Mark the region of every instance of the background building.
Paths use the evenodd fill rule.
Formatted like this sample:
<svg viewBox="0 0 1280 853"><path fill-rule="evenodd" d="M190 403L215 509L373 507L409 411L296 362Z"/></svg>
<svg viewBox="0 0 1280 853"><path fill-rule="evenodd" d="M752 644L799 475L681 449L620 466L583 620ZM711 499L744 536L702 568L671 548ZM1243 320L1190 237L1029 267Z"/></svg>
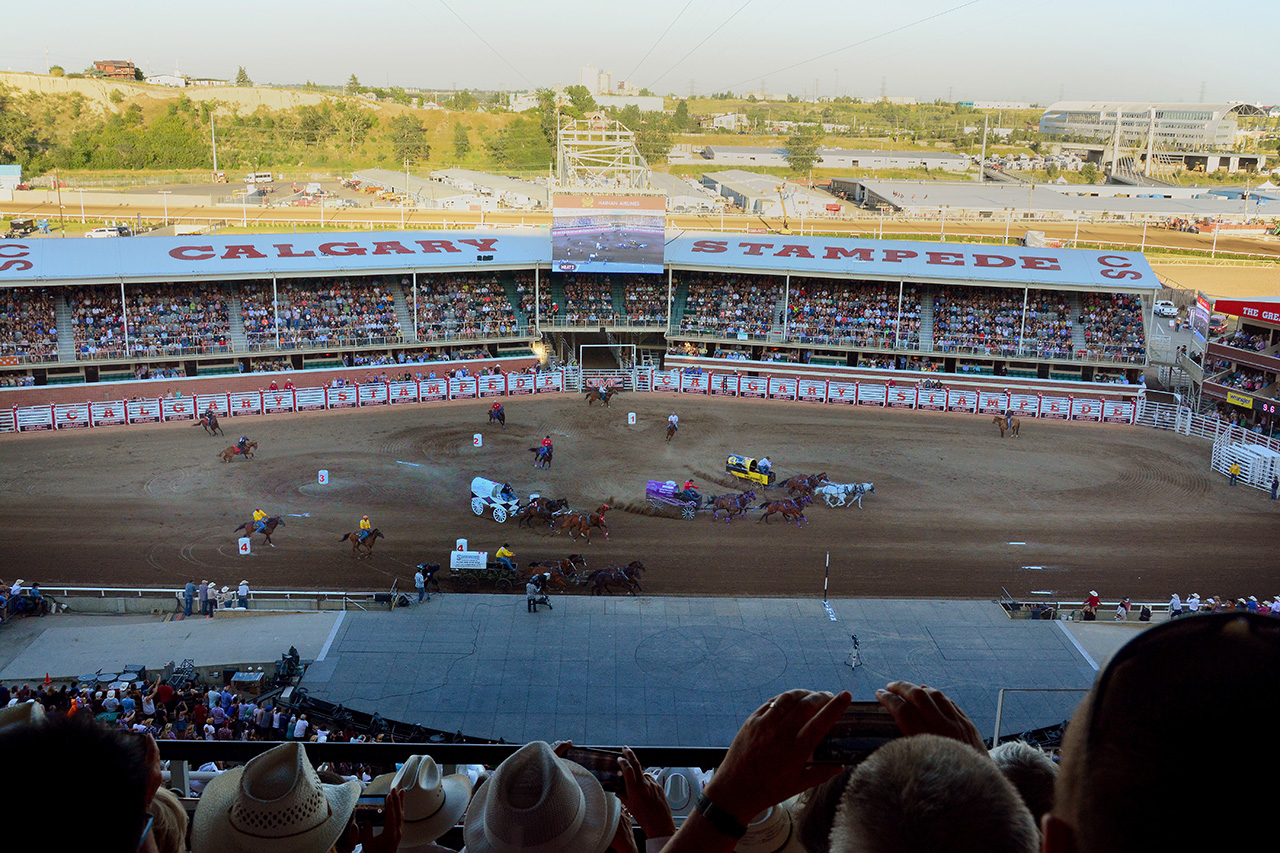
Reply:
<svg viewBox="0 0 1280 853"><path fill-rule="evenodd" d="M1154 135L1154 146L1161 150L1194 150L1230 148L1235 142L1239 116L1265 116L1263 108L1241 102L1211 104L1061 101L1053 104L1042 115L1039 126L1041 134L1066 140L1105 142L1113 141L1118 129L1120 146L1137 146L1145 144L1149 133Z"/></svg>

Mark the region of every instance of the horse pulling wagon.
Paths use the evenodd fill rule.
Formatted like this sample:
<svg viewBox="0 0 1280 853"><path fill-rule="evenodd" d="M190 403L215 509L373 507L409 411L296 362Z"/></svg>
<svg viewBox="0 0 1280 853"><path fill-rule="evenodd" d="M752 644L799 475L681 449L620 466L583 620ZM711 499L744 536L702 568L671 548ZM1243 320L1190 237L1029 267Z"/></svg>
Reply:
<svg viewBox="0 0 1280 853"><path fill-rule="evenodd" d="M520 510L521 505L513 490L508 485L477 476L471 482L471 509L475 515L480 516L491 510L493 519L501 524Z"/></svg>
<svg viewBox="0 0 1280 853"><path fill-rule="evenodd" d="M674 481L648 481L646 489L646 498L649 505L655 508L668 507L677 508L682 518L687 519L695 518L699 505L699 501L684 496L683 492Z"/></svg>

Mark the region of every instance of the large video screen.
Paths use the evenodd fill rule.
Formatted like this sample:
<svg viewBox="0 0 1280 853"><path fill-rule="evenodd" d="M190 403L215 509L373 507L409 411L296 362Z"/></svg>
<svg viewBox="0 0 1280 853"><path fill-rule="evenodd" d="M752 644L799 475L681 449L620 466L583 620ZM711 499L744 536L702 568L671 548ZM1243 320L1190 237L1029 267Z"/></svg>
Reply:
<svg viewBox="0 0 1280 853"><path fill-rule="evenodd" d="M552 269L559 272L663 273L664 259L665 195L623 195L556 193L552 202Z"/></svg>

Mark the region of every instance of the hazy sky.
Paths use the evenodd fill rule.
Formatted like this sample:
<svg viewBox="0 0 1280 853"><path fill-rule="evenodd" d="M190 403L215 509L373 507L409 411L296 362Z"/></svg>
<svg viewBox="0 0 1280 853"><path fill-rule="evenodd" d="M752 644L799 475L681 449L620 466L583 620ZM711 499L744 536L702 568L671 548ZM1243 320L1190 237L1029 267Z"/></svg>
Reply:
<svg viewBox="0 0 1280 853"><path fill-rule="evenodd" d="M331 0L226 0L218 4L146 0L122 4L91 0L61 0L53 4L6 2L0 69L44 72L46 62L81 71L96 59L130 59L149 72L232 78L241 64L256 82L342 84L354 72L365 85L518 89L578 83L579 66L591 64L658 93L766 92L874 97L883 92L920 98L1020 100L1045 104L1059 99L1198 101L1240 100L1273 104L1280 101L1280 78L1273 58L1280 17L1275 0L1238 0L1223 7L1173 0L1157 4L1092 0L928 0L866 3L825 0L679 0L538 2L502 0L368 0L364 4Z"/></svg>

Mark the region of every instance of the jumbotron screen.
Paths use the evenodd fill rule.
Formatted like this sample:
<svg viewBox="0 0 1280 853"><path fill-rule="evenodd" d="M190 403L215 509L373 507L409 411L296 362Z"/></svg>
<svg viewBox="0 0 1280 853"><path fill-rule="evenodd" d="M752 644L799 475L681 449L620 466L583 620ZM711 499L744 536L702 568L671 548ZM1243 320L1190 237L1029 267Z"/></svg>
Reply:
<svg viewBox="0 0 1280 853"><path fill-rule="evenodd" d="M664 262L665 195L623 195L556 193L552 201L552 269L559 272L663 273Z"/></svg>

